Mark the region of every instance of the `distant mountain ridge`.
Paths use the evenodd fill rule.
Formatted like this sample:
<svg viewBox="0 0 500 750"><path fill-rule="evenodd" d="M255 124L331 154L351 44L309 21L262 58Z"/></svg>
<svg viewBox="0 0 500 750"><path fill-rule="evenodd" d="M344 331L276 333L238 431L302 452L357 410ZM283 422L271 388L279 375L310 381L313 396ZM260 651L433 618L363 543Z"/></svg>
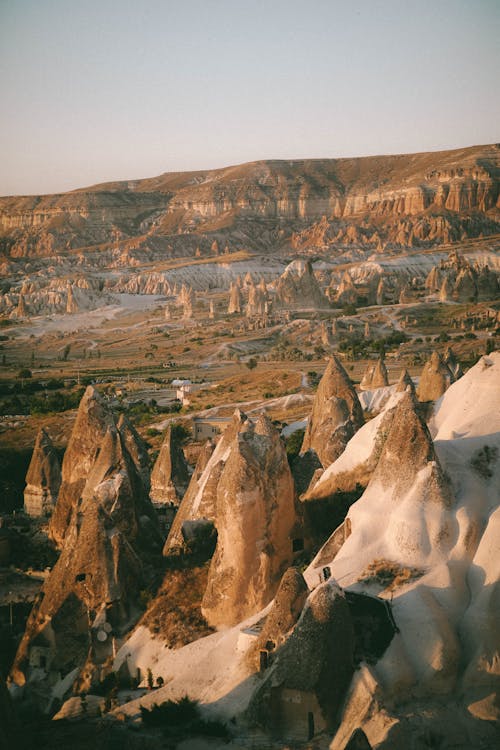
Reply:
<svg viewBox="0 0 500 750"><path fill-rule="evenodd" d="M56 195L0 197L0 252L9 257L44 256L101 245L112 247L155 248L171 255L193 254L196 246L209 253L214 242L229 242L232 248L248 247L262 251L286 246L298 249L354 244L380 249L387 246L426 246L500 232L500 145L494 144L447 151L403 155L281 161L259 161L214 170L166 173L153 178L105 183Z"/></svg>

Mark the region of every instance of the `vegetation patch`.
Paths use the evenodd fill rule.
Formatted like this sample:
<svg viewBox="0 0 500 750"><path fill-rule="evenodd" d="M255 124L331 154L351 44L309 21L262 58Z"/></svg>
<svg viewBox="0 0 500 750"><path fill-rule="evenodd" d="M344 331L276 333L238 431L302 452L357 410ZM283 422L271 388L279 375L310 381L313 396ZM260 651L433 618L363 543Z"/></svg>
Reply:
<svg viewBox="0 0 500 750"><path fill-rule="evenodd" d="M402 566L400 564L384 559L375 559L366 568L357 580L362 583L374 583L378 584L387 590L391 591L416 579L422 576L424 571L420 569Z"/></svg>
<svg viewBox="0 0 500 750"><path fill-rule="evenodd" d="M190 562L183 565L184 559L181 555L178 561L172 560L172 568L166 571L162 585L143 616L141 624L146 626L153 634L161 634L170 648L179 648L197 639L205 636L213 632L201 612L201 603L207 582L209 562L203 565L194 566L191 556L183 556Z"/></svg>

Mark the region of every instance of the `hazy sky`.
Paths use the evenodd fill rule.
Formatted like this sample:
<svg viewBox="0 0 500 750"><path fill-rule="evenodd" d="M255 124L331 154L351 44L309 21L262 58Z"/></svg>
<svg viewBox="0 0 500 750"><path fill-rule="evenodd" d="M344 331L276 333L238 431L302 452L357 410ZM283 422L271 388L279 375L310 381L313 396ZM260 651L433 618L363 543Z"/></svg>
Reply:
<svg viewBox="0 0 500 750"><path fill-rule="evenodd" d="M0 195L62 191L102 181L153 176L166 171L216 167L264 158L330 157L437 150L500 140L500 0L493 0L187 0L0 0Z"/></svg>

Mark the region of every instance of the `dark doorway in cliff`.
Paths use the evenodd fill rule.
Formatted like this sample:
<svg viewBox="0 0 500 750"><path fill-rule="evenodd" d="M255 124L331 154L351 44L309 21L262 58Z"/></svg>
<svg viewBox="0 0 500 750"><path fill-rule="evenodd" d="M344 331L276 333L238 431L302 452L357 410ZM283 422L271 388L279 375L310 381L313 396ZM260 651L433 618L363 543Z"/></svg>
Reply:
<svg viewBox="0 0 500 750"><path fill-rule="evenodd" d="M294 553L303 551L304 549L304 539L302 538L296 538L292 540L292 550Z"/></svg>
<svg viewBox="0 0 500 750"><path fill-rule="evenodd" d="M365 594L346 591L345 594L353 622L355 639L354 659L357 664L364 659L367 663L375 663L384 653L398 629L393 617L390 603L383 599Z"/></svg>
<svg viewBox="0 0 500 750"><path fill-rule="evenodd" d="M308 712L308 740L310 740L314 737L315 731L314 720L314 716L313 712Z"/></svg>

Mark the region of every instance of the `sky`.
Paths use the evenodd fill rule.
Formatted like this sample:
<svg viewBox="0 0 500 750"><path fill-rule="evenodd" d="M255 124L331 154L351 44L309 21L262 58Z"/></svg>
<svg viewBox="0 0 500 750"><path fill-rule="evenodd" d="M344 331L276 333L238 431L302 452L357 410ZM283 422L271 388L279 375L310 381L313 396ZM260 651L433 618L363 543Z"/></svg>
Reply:
<svg viewBox="0 0 500 750"><path fill-rule="evenodd" d="M299 0L0 0L0 195L59 192L105 181L149 177L169 171L214 168L261 159L290 159L418 152L500 141L500 0Z"/></svg>

